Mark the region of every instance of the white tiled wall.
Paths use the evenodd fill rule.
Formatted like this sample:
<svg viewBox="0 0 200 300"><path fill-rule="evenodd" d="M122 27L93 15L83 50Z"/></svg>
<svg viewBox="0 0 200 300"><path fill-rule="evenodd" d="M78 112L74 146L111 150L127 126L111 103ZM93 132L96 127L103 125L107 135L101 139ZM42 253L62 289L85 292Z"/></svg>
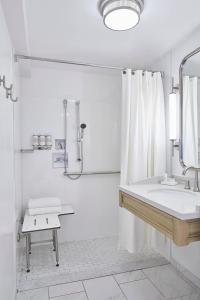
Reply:
<svg viewBox="0 0 200 300"><path fill-rule="evenodd" d="M14 135L19 127L15 127L18 121L18 114L15 114L15 123L14 120L14 105L17 110L18 103L14 104L9 100L5 98L5 91L1 85L0 90L0 136L1 140L0 153L0 243L1 247L0 260L0 289L1 299L13 300L15 296L16 286L16 225L17 211L14 207L18 206L16 199L16 190L19 196L20 190L20 157L13 150L18 148L19 140L19 134L14 140ZM6 86L8 86L12 83L14 83L14 88L16 88L16 81L17 81L16 74L14 70L13 55L13 51L6 25L6 24L1 6L0 7L0 35L1 39L0 54L0 76L6 75ZM19 166L14 170L14 163ZM15 178L19 179L15 183ZM18 92L17 88L16 90L16 94Z"/></svg>
<svg viewBox="0 0 200 300"><path fill-rule="evenodd" d="M53 140L64 137L64 123L63 98L80 100L80 121L87 124L84 141L84 171L107 170L119 170L120 164L120 116L121 76L120 72L107 72L90 69L61 67L55 64L33 64L30 70L30 77L22 77L22 148L31 148L31 134L46 133L53 135ZM60 241L73 240L81 240L100 237L117 235L118 227L118 194L117 187L119 183L119 175L110 175L84 176L74 182L63 176L63 169L52 169L52 153L56 151L54 145L52 151L37 151L31 154L23 154L23 204L25 209L29 197L59 196L63 203L71 203L75 209L75 215L68 217L62 217L61 222ZM73 158L72 148L72 142L68 147L70 163ZM73 144L76 144L74 135Z"/></svg>

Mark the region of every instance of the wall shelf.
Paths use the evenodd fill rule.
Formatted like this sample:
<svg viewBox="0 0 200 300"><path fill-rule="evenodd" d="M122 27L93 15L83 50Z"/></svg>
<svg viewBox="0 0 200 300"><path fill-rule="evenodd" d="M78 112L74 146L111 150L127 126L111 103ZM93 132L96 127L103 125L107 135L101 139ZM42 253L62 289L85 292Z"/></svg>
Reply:
<svg viewBox="0 0 200 300"><path fill-rule="evenodd" d="M38 151L51 150L52 148L52 146L40 146L36 147L34 146L33 148L29 149L21 149L21 153L33 153L34 151Z"/></svg>

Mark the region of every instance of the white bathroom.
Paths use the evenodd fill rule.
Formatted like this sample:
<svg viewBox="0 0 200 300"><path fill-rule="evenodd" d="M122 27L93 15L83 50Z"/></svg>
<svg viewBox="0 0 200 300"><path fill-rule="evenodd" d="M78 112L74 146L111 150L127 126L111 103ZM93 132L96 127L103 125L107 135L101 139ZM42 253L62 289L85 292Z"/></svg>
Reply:
<svg viewBox="0 0 200 300"><path fill-rule="evenodd" d="M0 300L200 300L200 121L199 117L200 97L200 4L198 0L125 0L42 0L0 0L0 135L1 139L0 154Z"/></svg>

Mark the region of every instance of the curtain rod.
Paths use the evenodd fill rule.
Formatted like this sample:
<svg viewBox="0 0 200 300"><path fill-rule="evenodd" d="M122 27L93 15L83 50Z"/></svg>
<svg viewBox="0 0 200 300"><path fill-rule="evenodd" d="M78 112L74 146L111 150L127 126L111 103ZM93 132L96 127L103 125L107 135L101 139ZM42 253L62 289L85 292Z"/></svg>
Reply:
<svg viewBox="0 0 200 300"><path fill-rule="evenodd" d="M19 60L26 60L41 61L45 62L58 63L72 65L81 66L98 68L116 70L126 72L126 69L128 68L122 67L110 66L102 65L87 63L71 61L64 60L54 59L49 58L32 56L17 54L16 55L15 53L14 58L16 62ZM156 73L156 72L160 72L162 76L164 76L164 72L157 71L153 71L149 70L149 72ZM133 72L138 70L132 70Z"/></svg>
<svg viewBox="0 0 200 300"><path fill-rule="evenodd" d="M29 56L25 55L15 54L14 57L16 62L19 60L28 60L41 61L45 62L58 63L72 65L82 66L89 67L99 68L115 70L122 71L125 69L124 67L122 68L114 66L110 66L102 65L87 63L71 61L55 59L41 57Z"/></svg>

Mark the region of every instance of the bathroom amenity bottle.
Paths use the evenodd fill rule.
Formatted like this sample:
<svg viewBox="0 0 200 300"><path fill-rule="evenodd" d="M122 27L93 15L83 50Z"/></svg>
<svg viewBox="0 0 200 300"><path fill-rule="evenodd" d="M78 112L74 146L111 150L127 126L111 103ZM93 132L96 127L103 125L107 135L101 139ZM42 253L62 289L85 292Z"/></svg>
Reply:
<svg viewBox="0 0 200 300"><path fill-rule="evenodd" d="M45 145L45 136L44 135L40 135L39 138L39 145L40 147L44 147Z"/></svg>
<svg viewBox="0 0 200 300"><path fill-rule="evenodd" d="M39 145L39 136L37 135L32 135L32 144L33 148L37 148Z"/></svg>
<svg viewBox="0 0 200 300"><path fill-rule="evenodd" d="M46 146L49 147L53 146L52 145L52 139L51 135L46 135L45 138L46 142Z"/></svg>

